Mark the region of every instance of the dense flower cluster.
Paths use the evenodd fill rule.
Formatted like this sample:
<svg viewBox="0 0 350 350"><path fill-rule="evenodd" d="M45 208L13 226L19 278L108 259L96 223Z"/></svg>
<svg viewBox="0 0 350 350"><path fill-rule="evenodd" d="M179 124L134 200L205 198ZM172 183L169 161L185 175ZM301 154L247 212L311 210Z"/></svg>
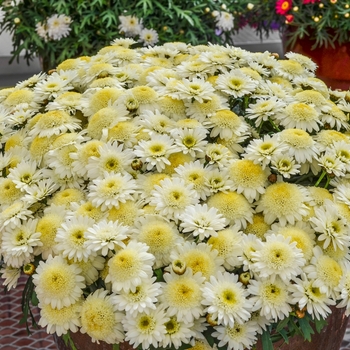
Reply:
<svg viewBox="0 0 350 350"><path fill-rule="evenodd" d="M350 267L349 263L350 179L349 92L332 91L320 80L314 77L315 64L306 57L291 52L283 60L270 53L252 53L236 47L213 45L192 46L184 43L169 43L151 48L131 49L132 39L117 39L94 55L63 61L52 74L37 74L11 88L0 90L1 173L0 184L0 256L3 263L1 274L8 289L15 287L22 270L28 273L39 302L41 326L58 335L80 331L89 335L94 342L118 343L125 340L137 347L210 349L223 346L236 350L251 349L260 336L276 330L276 326L287 319L298 327L298 315L305 321L320 322L331 313L330 306L345 307L350 314ZM300 331L308 333L304 322Z"/></svg>
<svg viewBox="0 0 350 350"><path fill-rule="evenodd" d="M265 1L255 0L243 0L246 5L246 10L242 12L247 22L258 30L262 34L267 34L272 30L278 28L283 31L287 31L289 38L293 44L297 38L309 37L315 42L314 47L318 47L326 45L334 46L334 42L345 43L349 42L350 38L350 4L348 0L269 0Z"/></svg>

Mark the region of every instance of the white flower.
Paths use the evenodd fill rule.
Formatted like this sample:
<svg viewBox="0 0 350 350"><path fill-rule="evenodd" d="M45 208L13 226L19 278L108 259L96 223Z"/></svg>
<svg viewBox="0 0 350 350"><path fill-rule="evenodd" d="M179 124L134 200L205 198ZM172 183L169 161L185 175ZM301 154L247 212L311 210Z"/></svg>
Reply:
<svg viewBox="0 0 350 350"><path fill-rule="evenodd" d="M232 14L222 10L216 18L216 24L218 28L224 31L229 31L233 29L234 25L234 18Z"/></svg>
<svg viewBox="0 0 350 350"><path fill-rule="evenodd" d="M329 307L329 305L334 305L337 303L330 298L325 292L321 292L319 287L314 286L313 281L308 279L304 273L303 273L300 278L294 279L290 289L292 294L291 297L291 301L293 304L297 304L300 310L306 308L306 311L310 314L312 318L321 319L326 319L327 317L332 311Z"/></svg>
<svg viewBox="0 0 350 350"><path fill-rule="evenodd" d="M182 232L191 232L194 237L198 236L201 241L211 236L217 236L217 232L225 227L225 223L226 221L216 208L208 208L207 204L202 205L200 204L197 204L186 207L184 213L179 215L179 219L181 222L180 227L183 227Z"/></svg>
<svg viewBox="0 0 350 350"><path fill-rule="evenodd" d="M5 280L1 283L9 290L17 287L18 280L21 275L22 270L19 268L12 267L11 265L6 265L6 266L0 269L1 278Z"/></svg>
<svg viewBox="0 0 350 350"><path fill-rule="evenodd" d="M295 241L291 241L291 238L280 235L271 234L267 236L265 242L259 242L259 245L256 251L251 253L253 263L251 267L253 271L257 273L261 279L269 278L271 282L275 281L276 277L280 277L286 284L292 279L297 276L302 272L302 268L305 264L305 259L301 249L297 248L297 244Z"/></svg>
<svg viewBox="0 0 350 350"><path fill-rule="evenodd" d="M109 295L108 291L103 289L99 289L88 295L88 296L83 303L81 309L81 332L86 333L91 337L92 341L99 343L100 340L108 343L109 344L120 343L124 338L124 334L122 324L123 314L117 311L117 301L114 295Z"/></svg>
<svg viewBox="0 0 350 350"><path fill-rule="evenodd" d="M155 185L154 189L151 193L151 197L150 204L155 206L156 210L162 215L167 218L173 218L177 220L179 215L184 212L187 206L198 203L198 194L193 188L193 184L185 184L185 181L179 178L175 178L171 179L165 178L167 179L162 180L159 185Z"/></svg>
<svg viewBox="0 0 350 350"><path fill-rule="evenodd" d="M142 27L142 26L138 18L134 16L119 16L120 25L118 27L120 31L121 32L125 32L126 37L127 36L131 36L132 37L140 34Z"/></svg>
<svg viewBox="0 0 350 350"><path fill-rule="evenodd" d="M8 178L12 179L18 189L25 190L29 185L37 183L37 181L41 179L42 175L42 171L37 169L37 163L34 161L29 162L25 161L21 161L16 167L10 169L10 173L8 176Z"/></svg>
<svg viewBox="0 0 350 350"><path fill-rule="evenodd" d="M140 33L139 35L139 39L143 44L144 46L148 46L148 45L152 46L156 44L158 41L158 35L157 31L153 29L143 28Z"/></svg>
<svg viewBox="0 0 350 350"><path fill-rule="evenodd" d="M232 350L240 350L251 349L253 345L256 341L256 335L259 328L256 322L252 322L248 321L248 322L241 324L236 324L232 327L228 326L216 326L212 336L220 340L218 344L219 347L227 346L227 349Z"/></svg>
<svg viewBox="0 0 350 350"><path fill-rule="evenodd" d="M5 263L13 267L17 268L30 262L34 260L35 248L42 245L40 239L41 233L36 231L37 219L29 219L19 225L12 228L7 225L2 233L2 241L1 252Z"/></svg>
<svg viewBox="0 0 350 350"><path fill-rule="evenodd" d="M95 205L103 210L110 209L113 207L118 207L120 203L125 203L128 199L133 199L133 195L137 189L137 184L136 182L129 173L122 174L118 173L109 173L105 172L104 176L98 177L90 183L88 197L91 201L93 205Z"/></svg>
<svg viewBox="0 0 350 350"><path fill-rule="evenodd" d="M188 79L183 79L180 81L178 81L175 87L176 91L174 97L180 99L189 100L194 99L201 103L205 100L210 98L211 94L214 92L214 88L211 83L208 82L203 79L199 78L194 78L190 80Z"/></svg>
<svg viewBox="0 0 350 350"><path fill-rule="evenodd" d="M317 240L323 242L323 249L327 248L331 243L335 249L339 249L344 250L349 245L350 239L348 232L349 232L349 226L346 220L339 214L338 210L333 201L326 199L323 206L314 209L315 213L315 216L309 219L311 223L313 228L318 234Z"/></svg>
<svg viewBox="0 0 350 350"><path fill-rule="evenodd" d="M166 135L151 135L151 139L147 141L141 140L138 145L135 146L135 155L140 158L143 162L147 163L146 169L151 171L154 165L159 173L165 168L165 165L170 165L168 158L171 154L175 152L174 140L170 136Z"/></svg>
<svg viewBox="0 0 350 350"><path fill-rule="evenodd" d="M114 250L120 247L124 247L125 245L123 241L127 238L128 227L121 224L117 221L112 221L102 220L92 226L87 228L85 235L86 240L85 243L86 249L99 253L104 256L107 256L109 252Z"/></svg>
<svg viewBox="0 0 350 350"><path fill-rule="evenodd" d="M152 267L155 258L152 254L148 253L148 247L146 244L134 241L130 241L127 245L116 252L108 261L108 274L105 280L107 282L111 282L113 291L117 292L121 290L135 292L138 285L142 284L144 280L149 279L152 275Z"/></svg>
<svg viewBox="0 0 350 350"><path fill-rule="evenodd" d="M238 98L251 93L255 90L257 86L257 82L253 81L248 75L244 74L240 69L234 69L229 72L221 74L216 81L216 88L220 90L224 93L228 95L233 97Z"/></svg>
<svg viewBox="0 0 350 350"><path fill-rule="evenodd" d="M202 305L203 304L208 307L203 311L209 313L214 320L223 325L233 327L237 323L241 324L249 320L250 316L250 312L252 305L248 298L248 291L244 288L242 283L238 281L238 275L233 274L226 272L223 273L219 272L215 275L210 277L210 280L205 282L203 289L202 287L203 297Z"/></svg>
<svg viewBox="0 0 350 350"><path fill-rule="evenodd" d="M59 14L55 14L48 18L47 20L48 34L49 38L55 40L59 40L63 38L64 37L68 36L71 29L69 26L71 22L71 18L68 16L62 14L58 15Z"/></svg>
<svg viewBox="0 0 350 350"><path fill-rule="evenodd" d="M322 155L317 158L318 164L319 165L329 174L333 176L341 177L345 175L345 171L346 171L344 164L336 156L333 152L326 152L326 153Z"/></svg>
<svg viewBox="0 0 350 350"><path fill-rule="evenodd" d="M86 235L88 228L94 224L94 220L86 216L80 216L76 215L75 217L69 218L63 223L62 223L60 228L58 228L57 233L55 240L57 243L56 248L59 253L65 258L75 261L87 261L90 255L91 255L91 251L87 245L87 240Z"/></svg>
<svg viewBox="0 0 350 350"><path fill-rule="evenodd" d="M140 313L146 312L151 309L156 310L156 304L158 300L158 296L162 293L162 289L159 283L155 282L156 278L154 276L148 280L143 281L140 285L137 285L135 291L121 289L115 297L115 300L119 311L124 311L128 314L136 316L139 312Z"/></svg>
<svg viewBox="0 0 350 350"><path fill-rule="evenodd" d="M167 314L170 316L176 316L179 321L193 322L193 320L200 317L203 313L203 307L201 306L202 296L201 288L205 279L200 273L193 274L189 268L183 275L176 274L172 271L163 275L165 283L162 283L163 291L160 296L161 304L168 308Z"/></svg>
<svg viewBox="0 0 350 350"><path fill-rule="evenodd" d="M205 149L208 142L205 139L207 135L208 131L204 128L198 128L194 129L190 128L175 128L171 130L171 134L175 141L176 151L181 152L185 154L189 154L193 157L199 157L203 155Z"/></svg>
<svg viewBox="0 0 350 350"><path fill-rule="evenodd" d="M84 282L84 277L80 275L80 269L74 264L69 265L61 256L54 256L56 257L49 256L46 261L40 261L35 273L33 276L33 282L35 285L35 290L40 301L45 304L50 304L52 308L62 309L63 307L67 307L73 304L79 300L83 293L83 289L85 286Z"/></svg>
<svg viewBox="0 0 350 350"><path fill-rule="evenodd" d="M286 285L281 279L277 278L273 282L269 279L264 278L259 280L251 279L248 289L251 295L250 301L254 303L253 307L253 311L259 310L261 316L265 316L269 320L276 322L283 319L288 316L292 309L290 305L290 296L289 285Z"/></svg>
<svg viewBox="0 0 350 350"><path fill-rule="evenodd" d="M271 164L271 168L275 170L279 173L285 178L289 178L293 175L299 174L300 170L300 165L296 163L294 158L290 156L286 155L280 155L282 154L275 156L273 156Z"/></svg>

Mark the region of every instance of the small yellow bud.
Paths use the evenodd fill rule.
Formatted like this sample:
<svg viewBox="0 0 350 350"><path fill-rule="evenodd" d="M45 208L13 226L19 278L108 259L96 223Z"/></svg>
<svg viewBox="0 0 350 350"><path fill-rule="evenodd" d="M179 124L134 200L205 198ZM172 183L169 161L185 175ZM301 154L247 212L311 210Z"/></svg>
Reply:
<svg viewBox="0 0 350 350"><path fill-rule="evenodd" d="M244 272L239 275L239 280L242 284L246 286L247 285L248 285L251 278L251 276L249 272Z"/></svg>
<svg viewBox="0 0 350 350"><path fill-rule="evenodd" d="M296 12L298 12L299 8L300 7L296 6L294 8L293 6L293 11Z"/></svg>
<svg viewBox="0 0 350 350"><path fill-rule="evenodd" d="M35 270L35 265L31 263L29 263L23 266L23 270L24 274L29 275L29 276L34 274Z"/></svg>
<svg viewBox="0 0 350 350"><path fill-rule="evenodd" d="M319 5L319 8L323 8L324 6L323 2L322 4L321 2Z"/></svg>
<svg viewBox="0 0 350 350"><path fill-rule="evenodd" d="M208 7L206 7L204 11L206 12L204 13L209 13L210 12L210 8Z"/></svg>
<svg viewBox="0 0 350 350"><path fill-rule="evenodd" d="M349 3L348 5L347 3L345 6L346 9L349 9L350 7Z"/></svg>
<svg viewBox="0 0 350 350"><path fill-rule="evenodd" d="M223 10L226 10L227 8L226 4L222 4L221 7Z"/></svg>
<svg viewBox="0 0 350 350"><path fill-rule="evenodd" d="M320 18L318 17L314 17L313 19L316 23L319 22Z"/></svg>
<svg viewBox="0 0 350 350"><path fill-rule="evenodd" d="M20 18L16 17L15 19L14 17L14 23L17 24L21 23L21 22Z"/></svg>
<svg viewBox="0 0 350 350"><path fill-rule="evenodd" d="M349 18L350 16L349 12L348 14L347 12L344 16L345 18Z"/></svg>
<svg viewBox="0 0 350 350"><path fill-rule="evenodd" d="M169 30L168 29L168 26L163 26L162 30L165 31Z"/></svg>
<svg viewBox="0 0 350 350"><path fill-rule="evenodd" d="M207 314L206 316L206 320L208 324L212 326L216 326L218 324L216 320L213 319L211 314Z"/></svg>
<svg viewBox="0 0 350 350"><path fill-rule="evenodd" d="M254 8L254 4L250 3L247 4L247 9L250 10L252 10Z"/></svg>

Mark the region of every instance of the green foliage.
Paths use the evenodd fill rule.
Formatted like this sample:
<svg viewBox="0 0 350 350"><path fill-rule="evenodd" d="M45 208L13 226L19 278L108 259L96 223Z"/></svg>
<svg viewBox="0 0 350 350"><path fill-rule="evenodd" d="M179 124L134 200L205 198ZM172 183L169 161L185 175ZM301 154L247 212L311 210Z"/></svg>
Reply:
<svg viewBox="0 0 350 350"><path fill-rule="evenodd" d="M265 35L269 35L274 28L279 28L282 33L287 33L290 44L293 45L298 38L302 38L308 36L315 41L314 47L325 46L329 45L334 47L334 42L344 43L350 41L350 5L348 0L338 0L333 3L329 0L316 0L305 4L303 0L286 0L285 3L289 5L285 13L279 14L276 10L277 0L242 0L242 5L245 8L242 14L244 21L253 27L262 38Z"/></svg>
<svg viewBox="0 0 350 350"><path fill-rule="evenodd" d="M44 59L43 66L50 68L55 67L57 63L69 58L92 55L115 39L124 36L119 27L121 23L119 16L135 16L142 24L143 28L154 29L158 35L158 44L175 41L190 43L194 45L213 43L223 44L228 43L232 44L232 33L238 29L238 22L239 16L235 17L234 27L218 36L216 25L217 19L214 14L226 11L234 16L242 10L240 1L216 0L203 1L175 0L138 0L134 1L124 0L94 0L90 1L38 0L18 0L14 1L0 0L0 6L6 15L0 26L0 32L9 31L12 36L13 48L11 62L23 55L27 62L38 56ZM45 40L35 31L38 23L45 24L48 18L55 14L68 16L71 20L69 35L58 40Z"/></svg>

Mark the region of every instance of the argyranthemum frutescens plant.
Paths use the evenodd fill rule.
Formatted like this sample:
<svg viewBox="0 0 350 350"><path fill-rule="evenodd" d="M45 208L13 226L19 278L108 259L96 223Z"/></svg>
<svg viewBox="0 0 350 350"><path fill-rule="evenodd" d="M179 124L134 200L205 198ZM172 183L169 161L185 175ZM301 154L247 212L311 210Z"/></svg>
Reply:
<svg viewBox="0 0 350 350"><path fill-rule="evenodd" d="M350 181L349 92L332 91L314 76L315 65L306 57L291 53L284 61L269 53L251 53L235 46L192 46L181 43L169 43L159 47L130 49L131 40L117 40L94 56L65 60L50 75L40 74L0 92L2 140L0 198L2 276L8 289L15 287L22 270L29 275L26 292L37 295L41 316L39 324L50 332L69 338L69 332L86 332L94 342L118 343L126 340L136 348L208 349L212 348L249 349L262 337L265 349L273 349L271 340L299 333L309 340L313 322L319 330L335 304L350 313L349 225L350 217Z"/></svg>

